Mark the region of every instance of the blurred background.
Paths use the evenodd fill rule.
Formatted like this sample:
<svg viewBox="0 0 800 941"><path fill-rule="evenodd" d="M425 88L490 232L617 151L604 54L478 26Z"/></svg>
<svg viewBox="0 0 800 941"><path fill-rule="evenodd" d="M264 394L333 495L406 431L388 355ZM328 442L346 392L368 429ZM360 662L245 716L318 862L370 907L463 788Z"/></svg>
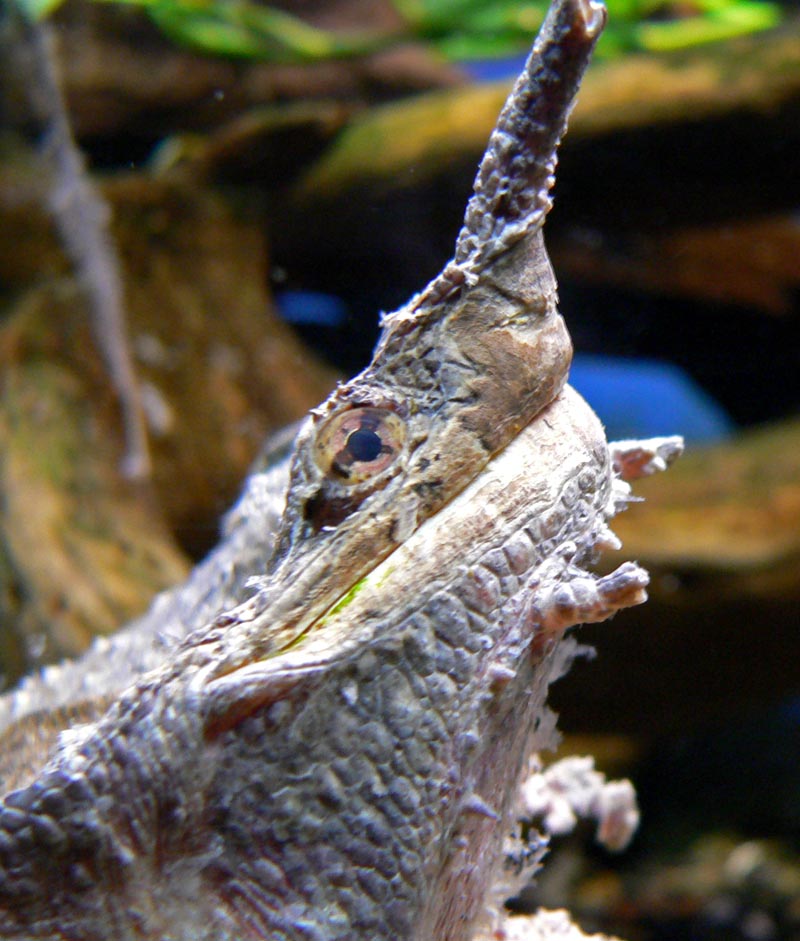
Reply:
<svg viewBox="0 0 800 941"><path fill-rule="evenodd" d="M6 686L41 664L73 655L143 610L154 593L179 581L217 539L217 525L267 435L300 416L370 358L380 312L395 309L436 274L450 255L485 142L544 13L544 4L509 0L302 0L264 5L247 0L5 1L0 18L0 669ZM602 771L634 778L644 813L639 836L623 856L605 855L584 832L556 846L536 888L516 904L569 907L582 927L636 939L800 939L800 16L797 4L749 0L609 0L610 17L563 145L547 239L577 353L571 380L600 413L611 438L684 433L689 452L668 474L636 486L645 499L616 522L626 557L639 559L653 573L650 604L580 632L600 655L577 665L552 691L567 751L593 753ZM69 228L69 206L85 184L93 190L99 244Z"/></svg>

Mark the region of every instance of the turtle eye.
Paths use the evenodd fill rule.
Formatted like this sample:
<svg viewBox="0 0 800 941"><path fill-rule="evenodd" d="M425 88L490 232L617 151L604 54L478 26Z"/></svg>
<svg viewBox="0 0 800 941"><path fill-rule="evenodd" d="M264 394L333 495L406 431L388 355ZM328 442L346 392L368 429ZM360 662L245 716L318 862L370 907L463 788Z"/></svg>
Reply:
<svg viewBox="0 0 800 941"><path fill-rule="evenodd" d="M405 428L403 420L394 412L388 409L376 407L356 407L335 415L322 427L317 436L314 455L316 463L325 474L346 484L359 484L377 476L394 462L403 447L405 439Z"/></svg>

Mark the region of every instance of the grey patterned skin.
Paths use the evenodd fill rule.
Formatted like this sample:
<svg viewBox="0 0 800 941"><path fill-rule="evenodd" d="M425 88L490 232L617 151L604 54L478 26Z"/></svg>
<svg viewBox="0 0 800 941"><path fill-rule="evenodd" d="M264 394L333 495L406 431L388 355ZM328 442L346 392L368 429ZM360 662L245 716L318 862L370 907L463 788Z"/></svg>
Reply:
<svg viewBox="0 0 800 941"><path fill-rule="evenodd" d="M7 793L0 806L0 937L42 939L211 939L468 941L485 921L507 836L515 829L515 791L533 750L549 743L553 723L545 705L548 684L565 670L576 647L564 630L645 600L646 572L629 562L601 579L588 570L600 549L619 546L606 523L628 501L629 487L614 472L614 463L632 478L674 455L677 443L637 444L611 452L595 414L565 383L571 352L541 234L558 142L606 11L591 0L556 0L489 143L452 263L421 294L387 318L372 364L311 413L296 439L283 514L255 587L243 583L273 540L266 535L255 550L240 513L214 560L162 603L165 631L158 633L158 605L119 649L138 680L122 690L119 666L96 650L91 661L39 681L44 690L68 676L71 689L42 714L31 713L34 686L9 698L12 721L4 738ZM217 600L237 604L205 623Z"/></svg>

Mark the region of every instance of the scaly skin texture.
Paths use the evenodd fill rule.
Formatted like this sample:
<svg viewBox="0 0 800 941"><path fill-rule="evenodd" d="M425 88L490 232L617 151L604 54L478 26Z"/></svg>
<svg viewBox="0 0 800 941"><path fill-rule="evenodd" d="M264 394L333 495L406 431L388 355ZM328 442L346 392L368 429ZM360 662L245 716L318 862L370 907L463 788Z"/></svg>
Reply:
<svg viewBox="0 0 800 941"><path fill-rule="evenodd" d="M42 691L68 676L69 692L46 701L60 708L35 715L30 687L6 702L8 717L25 716L7 729L2 773L11 787L0 808L0 937L54 939L219 939L468 941L478 930L514 819L515 790L533 750L548 743L546 688L566 667L575 647L562 639L565 628L643 601L647 574L629 562L602 579L587 572L598 549L616 544L606 522L626 501L628 486L616 478L602 427L587 405L565 383L571 351L541 233L558 145L579 81L606 14L590 0L556 0L489 143L453 258L441 275L403 309L387 317L372 364L310 415L298 436L273 553L263 565L235 522L228 543L188 586L162 603L162 639L158 641L158 606L118 649L139 680L125 689L112 653L103 679L103 652L40 683ZM664 450L641 444L613 453L630 475ZM175 616L198 628L172 646L163 640ZM242 601L204 624L212 599ZM256 589L246 588L244 575L254 567L262 573ZM221 561L247 558L233 577Z"/></svg>

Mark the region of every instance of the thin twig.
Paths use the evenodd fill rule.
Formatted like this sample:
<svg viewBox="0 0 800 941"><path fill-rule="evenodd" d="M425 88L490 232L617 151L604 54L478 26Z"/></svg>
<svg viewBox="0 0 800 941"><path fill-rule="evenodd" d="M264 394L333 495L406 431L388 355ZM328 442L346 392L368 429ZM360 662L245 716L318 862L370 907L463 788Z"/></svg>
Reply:
<svg viewBox="0 0 800 941"><path fill-rule="evenodd" d="M26 94L37 125L41 128L42 155L52 171L53 180L48 203L66 251L73 263L77 277L88 299L91 321L97 343L120 403L124 428L125 452L121 467L124 475L132 480L149 477L151 466L144 412L127 334L122 280L119 263L110 231L110 210L89 177L84 159L73 137L57 66L53 31L47 23L30 21L10 3L8 12L14 20L15 34L27 49L25 74L20 83Z"/></svg>

